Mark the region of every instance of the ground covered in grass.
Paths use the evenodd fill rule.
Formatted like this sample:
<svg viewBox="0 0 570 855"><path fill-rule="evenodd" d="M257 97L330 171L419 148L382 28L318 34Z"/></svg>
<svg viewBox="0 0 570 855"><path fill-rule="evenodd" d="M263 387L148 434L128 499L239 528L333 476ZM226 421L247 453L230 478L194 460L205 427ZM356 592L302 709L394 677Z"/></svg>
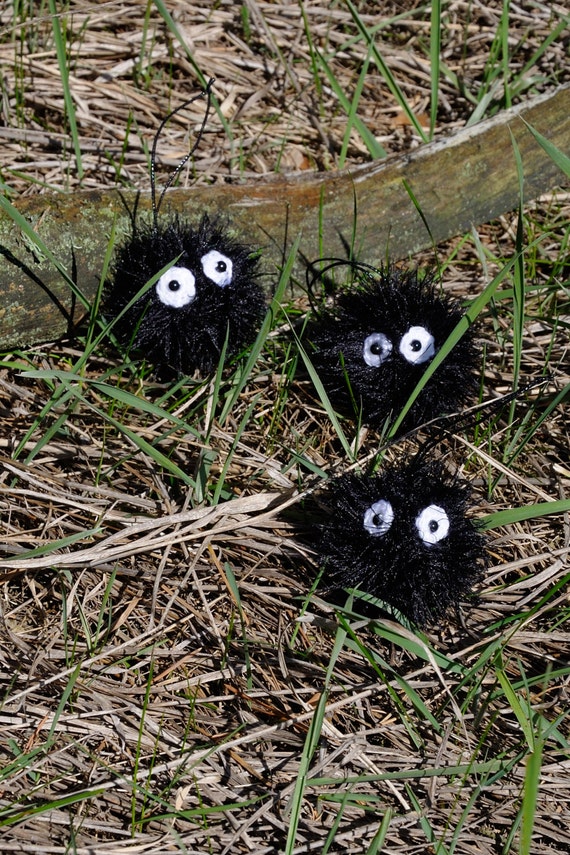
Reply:
<svg viewBox="0 0 570 855"><path fill-rule="evenodd" d="M0 367L0 681L0 830L3 852L364 853L563 853L570 847L569 656L570 431L568 423L570 295L567 264L570 207L561 172L561 189L409 262L439 267L445 291L467 304L489 289L480 317L480 399L496 406L447 426L432 452L473 483L472 516L486 525L490 561L480 585L445 620L422 631L366 603L354 591L335 604L315 583L318 573L308 529L328 476L368 467L383 452L382 466L413 454L435 435L432 427L395 443L334 413L308 374L296 336L310 307L302 288L285 268L274 307L253 347L211 377L167 381L102 338L95 316L75 339L4 354ZM564 82L569 20L563 5L532 3L342 3L220 2L205 8L177 2L51 2L6 4L0 15L4 125L1 129L0 178L14 205L21 195L119 185L148 189L148 151L162 116L194 93L199 73L216 79L217 109L183 182L243 181L263 172L331 169L410 149ZM204 112L200 101L169 124L161 144L161 170L174 166L187 150ZM499 402L512 388L543 379L511 401ZM433 68L440 88L432 98Z"/></svg>

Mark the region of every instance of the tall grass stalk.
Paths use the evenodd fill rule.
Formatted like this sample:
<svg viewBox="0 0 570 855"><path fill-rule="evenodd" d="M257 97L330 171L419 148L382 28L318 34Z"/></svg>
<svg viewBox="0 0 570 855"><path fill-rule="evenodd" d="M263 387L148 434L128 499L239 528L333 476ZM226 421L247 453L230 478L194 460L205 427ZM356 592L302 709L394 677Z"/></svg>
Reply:
<svg viewBox="0 0 570 855"><path fill-rule="evenodd" d="M63 90L64 99L69 130L75 155L75 163L78 176L80 183L84 175L81 146L76 118L75 107L71 86L71 79L68 54L65 34L60 23L65 22L65 12L58 11L56 0L48 0L49 9L52 19L53 34Z"/></svg>
<svg viewBox="0 0 570 855"><path fill-rule="evenodd" d="M352 849L371 855L411 848L457 855L483 830L498 853L529 855L545 842L544 807L557 798L562 840L565 817L564 760L569 751L568 712L562 700L569 679L566 522L570 512L563 409L570 395L566 364L568 218L564 203L534 210L523 204L524 157L513 143L521 202L509 224L483 226L434 251L439 273L467 296L464 316L393 423L378 433L336 414L299 334L308 302L291 289L304 248L301 233L287 249L269 310L253 345L207 378L159 379L145 361L120 348L101 311L117 233L111 228L94 301L22 214L9 180L26 169L6 169L0 206L37 256L56 270L69 293L86 311L85 325L74 340L6 355L0 367L0 405L3 421L0 490L2 613L0 657L2 744L0 823L7 847L17 852L35 838L62 851L131 846L232 855L233 851L336 852ZM464 123L487 117L534 88L569 22L557 6L540 41L529 39L523 58L511 32L521 10L501 0L495 29L481 27L480 72L461 76L461 57L446 61L463 21L441 0L389 17L373 16L355 1L330 5L331 20L317 27L318 9L299 0L301 19L284 4L278 29L271 33L273 4L212 4L202 14L158 0L138 3L139 28L125 56L139 99L180 100L187 72L205 85L204 57L185 35L197 20L243 52L236 77L224 82L227 99L217 115L245 171L261 150L286 153L290 144L324 153L321 166L350 166L356 136L361 159L385 158L384 129L368 101L370 80L389 93L380 113L401 112L415 144L430 141L443 127L448 101L463 108ZM490 565L483 581L451 619L420 633L387 604L353 587L339 603L323 585L306 530L312 500L326 513L317 489L337 472L413 452L422 435L390 444L414 400L474 320L482 321L486 350L481 368L481 397L524 383L525 374L555 378L475 427L446 437L435 451L475 481L474 521L488 534ZM63 99L77 187L90 174L79 134L75 18L84 8L46 0L14 4L10 33L18 92L3 91L12 125L45 127L39 106L30 98L26 49L49 52ZM126 136L118 154L101 155L117 180L129 181L138 156ZM528 131L568 178L570 158L530 125ZM361 222L355 205L346 254L358 258ZM410 94L418 90L429 107L429 129L421 123ZM318 211L321 256L327 256L325 205ZM254 67L262 111L247 87L248 61ZM409 67L401 36L415 44L421 56ZM276 80L284 81L281 100L262 101ZM110 18L102 28L119 54L120 41ZM127 136L141 105L125 110ZM277 140L265 136L277 120L285 130ZM472 46L470 22L465 22L465 57ZM44 171L26 182L53 184ZM501 799L499 822L487 807Z"/></svg>

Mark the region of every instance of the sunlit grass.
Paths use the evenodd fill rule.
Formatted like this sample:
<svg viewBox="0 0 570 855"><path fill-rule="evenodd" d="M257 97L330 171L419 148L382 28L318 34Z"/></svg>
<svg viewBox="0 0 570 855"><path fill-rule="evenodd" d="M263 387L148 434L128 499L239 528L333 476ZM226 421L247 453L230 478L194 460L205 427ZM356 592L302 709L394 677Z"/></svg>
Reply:
<svg viewBox="0 0 570 855"><path fill-rule="evenodd" d="M275 851L331 853L346 849L345 830L364 828L361 852L407 851L397 835L402 819L419 832L414 844L444 855L457 854L504 781L516 790L507 826L497 833L497 852L527 855L536 850L535 826L544 802L540 775L569 751L567 711L559 706L570 668L540 646L551 635L565 633L568 620L566 554L559 534L570 512L570 499L559 494L558 458L541 478L531 464L548 450L552 430L564 438L563 408L569 403L570 383L523 391L501 408L482 411L444 439L441 450L476 483L476 522L488 533L495 574L511 560L511 572L483 584L448 623L422 632L359 590L348 591L345 605L328 603L317 585L318 570L289 549L292 533L274 507L299 508L298 499L349 467L368 466L393 438L417 396L473 321L481 321L487 341L480 379L481 398L491 404L489 372L505 373L505 395L531 380L563 376L559 336L567 334L569 222L555 211L547 223L521 203L506 252L473 229L437 260L443 282L457 265L473 271L475 257L485 285L465 298L466 313L399 414L391 414L381 437L336 413L298 333L308 302L291 287L304 236L293 236L258 336L249 348L207 378L178 378L162 384L141 356L119 347L101 309L117 236L110 233L93 302L18 210L17 197L0 204L33 247L53 264L87 315L72 343L4 355L1 368L23 385L26 418L1 449L7 464L1 513L7 541L0 563L7 576L6 621L14 637L22 636L21 663L3 684L6 716L22 715L24 740L11 736L4 747L0 827L14 831L39 818L69 816L66 845L73 852L92 814L115 818L133 839L158 830L173 851L222 851L231 835L275 803ZM474 122L512 103L536 82L533 66L569 22L553 18L551 35L522 67L513 68L509 2L503 2L479 86L452 75L443 52L449 21L446 3L416 6L412 19L427 26L423 49L428 60L429 120L422 122L385 48L402 16L372 26L357 3L346 3L354 26L336 42L323 40L304 4L300 6L317 116L327 123L326 97L332 90L345 123L334 165L345 167L356 134L371 159L387 154L362 112L370 75L379 74L422 145L439 131L442 83L463 90ZM76 170L81 180L83 161L71 76L80 42L71 39L66 7L49 0L37 10L49 16ZM145 60L161 35L151 22L155 10L197 74L207 78L168 3L141 3L141 42L133 52L136 86L150 93L156 75L175 76ZM24 3L12 34L18 51L38 34ZM260 4L244 4L239 14L245 41L255 43ZM335 60L356 48L363 59L348 88ZM356 772L349 749L368 737L372 733L365 771ZM528 329L539 320L549 339L530 360ZM568 177L570 160L531 128L536 140ZM294 79L286 52L269 39L263 51ZM543 549L560 567L533 592L534 579L547 570L547 559L532 561ZM239 148L239 131L219 108L218 117ZM204 832L199 843L184 843L189 827ZM286 735L276 762L270 750L279 733ZM45 513L42 520L24 514L36 501ZM122 177L127 144L113 163ZM25 123L24 98L17 98L18 123ZM390 455L406 454L407 445L391 443ZM57 478L45 466L62 458ZM446 798L431 800L431 781ZM251 153L246 149L236 157L243 166ZM292 577L302 593L285 588ZM518 551L507 548L514 531ZM357 222L351 244L357 255ZM199 656L212 656L201 671ZM516 560L526 548L528 564Z"/></svg>

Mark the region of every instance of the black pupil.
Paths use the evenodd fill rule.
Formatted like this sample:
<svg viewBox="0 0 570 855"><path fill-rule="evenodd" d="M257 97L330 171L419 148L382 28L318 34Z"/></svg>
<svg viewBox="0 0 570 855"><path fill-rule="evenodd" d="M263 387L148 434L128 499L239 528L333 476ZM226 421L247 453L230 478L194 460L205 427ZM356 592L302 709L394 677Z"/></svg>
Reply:
<svg viewBox="0 0 570 855"><path fill-rule="evenodd" d="M380 343L376 342L375 342L371 344L370 348L370 352L375 355L378 355L382 353L382 349Z"/></svg>
<svg viewBox="0 0 570 855"><path fill-rule="evenodd" d="M216 270L217 272L222 273L226 271L227 269L227 265L225 261L219 260L216 265Z"/></svg>
<svg viewBox="0 0 570 855"><path fill-rule="evenodd" d="M422 346L420 341L416 339L411 342L411 350L415 352L417 352L421 350Z"/></svg>
<svg viewBox="0 0 570 855"><path fill-rule="evenodd" d="M168 283L168 288L172 291L176 291L180 289L180 284L175 278Z"/></svg>
<svg viewBox="0 0 570 855"><path fill-rule="evenodd" d="M379 527L382 523L382 520L380 516L379 515L375 515L372 520L373 524L375 527Z"/></svg>
<svg viewBox="0 0 570 855"><path fill-rule="evenodd" d="M429 528L430 532L435 533L438 529L439 525L437 521L432 519L429 523Z"/></svg>

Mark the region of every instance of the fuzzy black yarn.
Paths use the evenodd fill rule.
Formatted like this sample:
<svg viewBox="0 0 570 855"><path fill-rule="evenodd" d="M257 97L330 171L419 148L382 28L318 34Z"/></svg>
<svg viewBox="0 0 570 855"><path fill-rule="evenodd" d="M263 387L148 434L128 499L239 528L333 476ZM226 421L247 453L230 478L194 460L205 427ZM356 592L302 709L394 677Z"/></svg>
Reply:
<svg viewBox="0 0 570 855"><path fill-rule="evenodd" d="M390 466L374 476L347 474L330 482L324 500L329 510L328 522L321 526L317 551L323 572L322 584L329 589L357 587L396 608L418 626L424 626L442 616L481 576L486 557L484 535L465 514L471 491L468 482L449 476L439 462L414 460L404 465Z"/></svg>
<svg viewBox="0 0 570 855"><path fill-rule="evenodd" d="M335 408L351 416L361 415L364 424L379 427L390 417L398 414L433 358L463 315L461 307L453 300L437 292L433 274L427 272L421 277L418 270L402 270L389 267L366 272L354 288L339 295L334 309L321 311L309 326L307 335L314 348L310 357ZM411 408L401 428L408 430L444 414L452 413L466 405L476 389L475 370L479 357L474 338L475 329L470 328L436 371ZM377 361L377 365L368 365L363 354L368 341L368 361ZM414 339L414 334L422 330L422 340ZM427 336L434 340L426 350ZM418 358L424 361L409 361Z"/></svg>
<svg viewBox="0 0 570 855"><path fill-rule="evenodd" d="M121 343L135 348L157 367L167 367L182 375L192 374L196 369L206 375L217 367L226 340L228 358L253 341L265 311L265 297L258 281L258 259L253 256L251 248L229 236L224 226L204 215L197 228L176 219L156 226L142 225L118 251L105 305L105 315L110 320L116 318L148 281L171 261L175 266L138 299L115 323L114 330Z"/></svg>

